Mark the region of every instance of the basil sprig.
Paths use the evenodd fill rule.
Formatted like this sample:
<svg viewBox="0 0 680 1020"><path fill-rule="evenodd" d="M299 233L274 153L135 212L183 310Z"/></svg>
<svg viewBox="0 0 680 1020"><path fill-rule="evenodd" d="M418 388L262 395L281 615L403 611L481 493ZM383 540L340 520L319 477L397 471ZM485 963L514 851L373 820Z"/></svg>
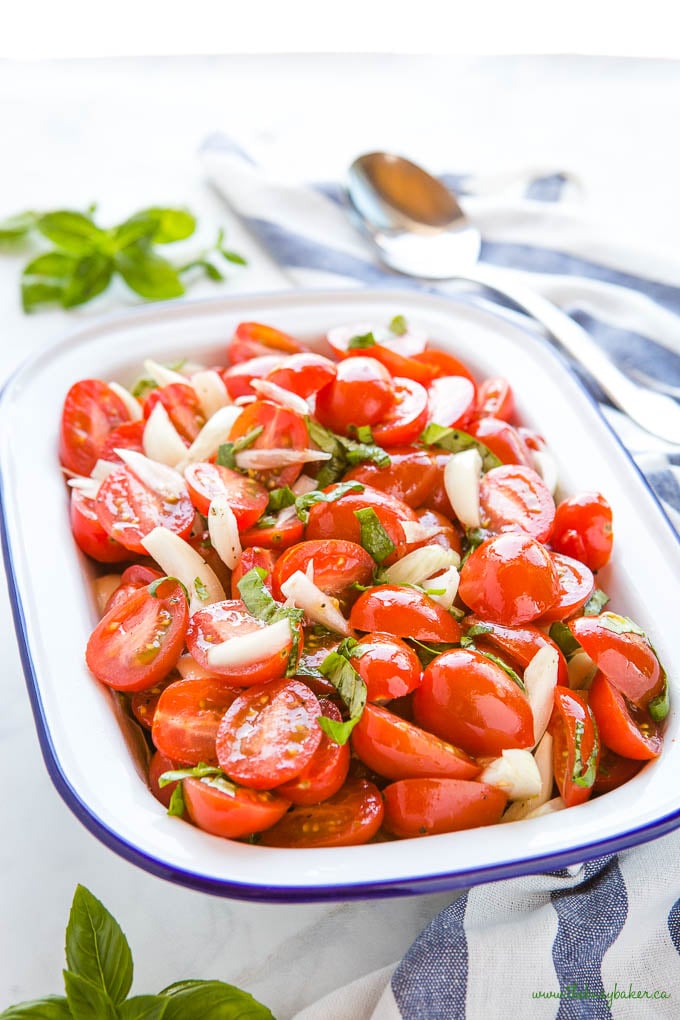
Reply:
<svg viewBox="0 0 680 1020"><path fill-rule="evenodd" d="M472 448L477 449L482 459L482 469L485 473L492 469L501 465L501 460L484 444L474 437L461 430L442 426L432 422L423 432L420 437L420 441L427 446L435 446L452 453L456 453Z"/></svg>
<svg viewBox="0 0 680 1020"><path fill-rule="evenodd" d="M186 980L174 983L155 995L139 995L128 998L133 978L133 957L127 940L119 924L97 898L82 885L77 885L67 926L65 947L67 968L63 973L66 996L52 996L11 1006L0 1014L0 1020L246 1020L275 1020L270 1010L247 993L233 985L216 980Z"/></svg>
<svg viewBox="0 0 680 1020"><path fill-rule="evenodd" d="M176 208L148 207L109 229L100 227L93 218L95 206L86 211L60 210L44 213L26 212L0 222L0 242L19 242L36 232L52 244L53 248L39 254L24 267L21 285L23 311L31 312L46 304L57 304L66 309L85 304L104 291L115 276L120 276L131 290L147 300L164 300L184 295L186 288L183 277L188 272L197 270L211 280L220 281L225 278L213 259L215 255L230 262L244 264L244 258L224 248L222 230L214 246L184 265L175 265L157 252L157 247L187 239L195 233L196 219L188 210Z"/></svg>
<svg viewBox="0 0 680 1020"><path fill-rule="evenodd" d="M242 600L250 614L270 625L285 618L289 623L292 645L285 674L286 677L296 676L300 647L300 639L299 624L303 622L305 615L303 610L295 608L288 608L276 602L264 583L266 572L262 567L252 567L237 583Z"/></svg>
<svg viewBox="0 0 680 1020"><path fill-rule="evenodd" d="M362 715L367 701L367 687L365 681L354 668L349 660L360 647L356 639L346 638L339 644L337 649L329 653L319 666L320 673L330 681L338 692L348 711L349 719L341 723L323 716L316 720L325 734L339 744L345 744Z"/></svg>
<svg viewBox="0 0 680 1020"><path fill-rule="evenodd" d="M388 467L391 462L389 455L384 449L372 443L359 442L337 434L327 429L308 415L305 419L310 438L321 451L331 454L330 459L323 463L316 477L317 485L321 489L338 480L351 466L368 461L375 463L381 468Z"/></svg>

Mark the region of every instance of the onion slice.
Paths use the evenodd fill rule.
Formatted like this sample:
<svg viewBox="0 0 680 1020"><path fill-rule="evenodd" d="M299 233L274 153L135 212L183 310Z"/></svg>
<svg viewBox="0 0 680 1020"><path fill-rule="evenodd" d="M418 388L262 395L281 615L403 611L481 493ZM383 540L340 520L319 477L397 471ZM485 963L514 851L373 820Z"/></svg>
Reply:
<svg viewBox="0 0 680 1020"><path fill-rule="evenodd" d="M262 397L281 406L289 408L302 415L309 415L309 406L303 398L296 394L266 379L253 378L250 384L253 389Z"/></svg>
<svg viewBox="0 0 680 1020"><path fill-rule="evenodd" d="M103 616L105 607L110 597L116 589L121 585L121 574L108 574L94 578L93 585L93 589L95 601L99 616Z"/></svg>
<svg viewBox="0 0 680 1020"><path fill-rule="evenodd" d="M431 599L439 604L448 611L453 604L458 590L460 576L456 567L452 565L442 573L423 580L422 587L426 589L434 589L428 594Z"/></svg>
<svg viewBox="0 0 680 1020"><path fill-rule="evenodd" d="M451 566L458 566L460 559L457 553L437 545L423 547L408 553L384 571L385 580L390 584L418 584L440 571L445 570Z"/></svg>
<svg viewBox="0 0 680 1020"><path fill-rule="evenodd" d="M165 407L159 400L153 408L144 428L142 443L145 455L150 459L174 468L185 457L187 449L184 442L172 423Z"/></svg>
<svg viewBox="0 0 680 1020"><path fill-rule="evenodd" d="M109 388L116 394L126 407L132 421L140 420L143 416L141 405L139 401L127 389L117 382L113 381L109 383Z"/></svg>
<svg viewBox="0 0 680 1020"><path fill-rule="evenodd" d="M351 630L347 621L339 610L336 601L330 596L324 592L302 571L296 571L280 586L283 595L297 607L303 610L310 619L344 636L350 636Z"/></svg>
<svg viewBox="0 0 680 1020"><path fill-rule="evenodd" d="M451 455L446 465L444 473L444 486L456 516L465 528L479 528L481 524L479 497L480 479L482 468L482 459L477 449L472 448Z"/></svg>
<svg viewBox="0 0 680 1020"><path fill-rule="evenodd" d="M136 451L116 447L115 452L132 472L140 482L166 499L175 500L187 495L187 490L182 476L170 466L154 461Z"/></svg>
<svg viewBox="0 0 680 1020"><path fill-rule="evenodd" d="M210 647L207 653L208 665L213 668L246 665L278 654L291 645L291 629L288 619L282 619L274 623L242 636L237 636Z"/></svg>
<svg viewBox="0 0 680 1020"><path fill-rule="evenodd" d="M242 548L239 535L237 520L226 496L221 495L214 498L210 504L208 514L208 527L210 539L212 545L224 563L231 569L235 568L242 553Z"/></svg>
<svg viewBox="0 0 680 1020"><path fill-rule="evenodd" d="M208 420L221 408L232 403L221 376L217 371L209 369L197 372L191 376L190 383L196 392L204 415Z"/></svg>
<svg viewBox="0 0 680 1020"><path fill-rule="evenodd" d="M557 683L558 675L558 651L551 646L547 645L538 650L525 668L523 677L529 703L532 710L534 721L534 747L540 741L548 725L554 707L554 689Z"/></svg>
<svg viewBox="0 0 680 1020"><path fill-rule="evenodd" d="M190 447L184 450L184 456L177 466L179 470L183 470L190 464L210 459L218 450L220 445L229 441L229 436L234 423L241 413L239 408L233 405L228 405L217 410L207 421Z"/></svg>
<svg viewBox="0 0 680 1020"><path fill-rule="evenodd" d="M221 583L212 569L190 545L170 530L162 527L156 527L142 539L141 543L150 555L167 575L175 577L186 587L190 597L190 612L193 613L213 603L225 600L226 596Z"/></svg>
<svg viewBox="0 0 680 1020"><path fill-rule="evenodd" d="M235 454L236 462L239 468L246 470L266 470L286 466L325 461L331 459L331 454L319 450L307 449L303 450L285 449L252 449L243 450Z"/></svg>
<svg viewBox="0 0 680 1020"><path fill-rule="evenodd" d="M161 387L177 383L182 383L186 385L190 385L189 379L185 376L152 359L148 358L144 362L144 368L148 375Z"/></svg>
<svg viewBox="0 0 680 1020"><path fill-rule="evenodd" d="M501 756L487 765L479 776L478 780L500 788L505 792L510 800L525 800L538 796L541 789L541 776L536 762L530 750L513 748L503 750Z"/></svg>
<svg viewBox="0 0 680 1020"><path fill-rule="evenodd" d="M514 801L503 815L503 821L516 821L527 817L543 805L548 802L553 788L553 737L546 731L534 753L534 758L540 777L541 782L538 794L527 799Z"/></svg>

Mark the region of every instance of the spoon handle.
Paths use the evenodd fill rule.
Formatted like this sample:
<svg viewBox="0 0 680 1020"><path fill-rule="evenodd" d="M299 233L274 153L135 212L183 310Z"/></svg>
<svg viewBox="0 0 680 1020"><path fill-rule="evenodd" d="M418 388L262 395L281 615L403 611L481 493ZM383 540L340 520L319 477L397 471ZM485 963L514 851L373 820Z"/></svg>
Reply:
<svg viewBox="0 0 680 1020"><path fill-rule="evenodd" d="M511 301L530 316L546 330L550 338L577 362L585 368L614 404L645 430L671 443L680 444L680 404L670 397L638 385L621 372L577 323L545 298L520 284L508 280L506 274L491 267L478 265L455 275L459 279L478 283Z"/></svg>

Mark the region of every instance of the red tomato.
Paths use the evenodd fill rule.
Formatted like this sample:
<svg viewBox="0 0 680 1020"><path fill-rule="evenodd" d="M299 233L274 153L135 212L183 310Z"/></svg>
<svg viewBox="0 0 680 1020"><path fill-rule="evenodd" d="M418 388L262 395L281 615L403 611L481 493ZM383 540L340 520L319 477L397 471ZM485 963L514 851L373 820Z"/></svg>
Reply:
<svg viewBox="0 0 680 1020"><path fill-rule="evenodd" d="M130 699L130 709L135 718L141 725L150 730L152 726L154 716L158 701L163 690L168 686L170 681L164 680L152 687L145 690L133 693Z"/></svg>
<svg viewBox="0 0 680 1020"><path fill-rule="evenodd" d="M304 683L294 679L284 679L256 686L239 695L223 717L217 737L217 755L220 766L229 777L242 784L255 789L272 789L299 775L310 763L321 741L322 732L316 721L322 713L318 699Z"/></svg>
<svg viewBox="0 0 680 1020"><path fill-rule="evenodd" d="M195 508L204 516L208 515L210 503L214 498L221 496L226 498L236 518L239 531L246 531L255 524L267 507L269 497L266 489L257 481L225 466L204 462L189 464L184 473L189 495Z"/></svg>
<svg viewBox="0 0 680 1020"><path fill-rule="evenodd" d="M94 501L86 496L78 489L72 487L70 503L70 520L72 532L77 545L86 554L99 562L106 563L113 563L122 562L130 559L130 552L109 536L100 523L96 513Z"/></svg>
<svg viewBox="0 0 680 1020"><path fill-rule="evenodd" d="M295 807L283 817L279 823L265 832L260 841L263 846L298 848L341 847L364 844L377 834L382 821L384 812L382 795L374 784L364 779L351 779L335 794L321 804Z"/></svg>
<svg viewBox="0 0 680 1020"><path fill-rule="evenodd" d="M276 792L298 805L313 805L325 800L337 793L346 781L350 762L350 744L338 744L324 733L318 746L309 763L299 775L278 787ZM340 710L331 702L323 698L320 702L323 716L338 722L342 721Z"/></svg>
<svg viewBox="0 0 680 1020"><path fill-rule="evenodd" d="M596 779L594 784L593 793L598 794L609 792L626 783L638 773L643 766L643 761L623 758L603 745L601 750Z"/></svg>
<svg viewBox="0 0 680 1020"><path fill-rule="evenodd" d="M119 448L131 450L144 454L143 435L146 422L142 419L125 422L111 431L104 442L99 453L99 459L115 463L123 463L115 450Z"/></svg>
<svg viewBox="0 0 680 1020"><path fill-rule="evenodd" d="M337 373L337 366L330 359L310 351L298 354L294 354L281 361L266 374L266 379L279 386L304 398L308 398L333 380Z"/></svg>
<svg viewBox="0 0 680 1020"><path fill-rule="evenodd" d="M106 383L95 379L77 381L69 390L63 406L59 444L59 458L63 467L77 474L89 476L99 456L108 434L119 425L129 420L129 413L124 403Z"/></svg>
<svg viewBox="0 0 680 1020"><path fill-rule="evenodd" d="M225 780L216 781L212 776L202 778L188 778L183 780L183 795L187 812L192 822L201 829L214 835L229 838L239 838L268 828L278 822L291 806L289 801L273 793L238 787Z"/></svg>
<svg viewBox="0 0 680 1020"><path fill-rule="evenodd" d="M476 391L474 383L465 376L443 376L434 380L429 388L428 395L428 423L434 423L447 427L455 427L463 425L468 419L474 408Z"/></svg>
<svg viewBox="0 0 680 1020"><path fill-rule="evenodd" d="M193 614L187 631L186 640L190 652L199 664L211 672L227 678L231 684L240 687L249 686L282 677L286 671L293 645L292 636L281 652L261 654L257 659L257 650L249 661L227 665L213 665L209 659L209 652L216 644L255 633L267 626L265 622L252 616L240 600L226 600L211 605Z"/></svg>
<svg viewBox="0 0 680 1020"><path fill-rule="evenodd" d="M465 752L379 706L367 704L359 722L352 731L352 745L354 751L368 767L381 776L391 780L414 778L419 776L470 779L479 774L480 768Z"/></svg>
<svg viewBox="0 0 680 1020"><path fill-rule="evenodd" d="M420 542L409 543L409 551L424 545L438 545L448 550L452 550L460 554L462 550L462 536L450 519L443 514L428 508L423 508L416 511L418 522L428 531L428 537Z"/></svg>
<svg viewBox="0 0 680 1020"><path fill-rule="evenodd" d="M273 355L267 354L233 365L221 372L221 377L232 400L245 396L256 396L256 392L251 385L252 380L268 377L269 373L283 363L281 355Z"/></svg>
<svg viewBox="0 0 680 1020"><path fill-rule="evenodd" d="M143 408L145 418L149 417L157 403L161 403L165 409L172 424L181 437L189 444L193 442L205 423L205 418L197 393L189 383L182 383L178 382L154 389L150 392L144 401Z"/></svg>
<svg viewBox="0 0 680 1020"><path fill-rule="evenodd" d="M592 594L595 586L592 573L588 567L578 561L556 553L551 553L551 558L556 570L560 587L560 592L556 602L540 619L541 625L568 618L584 606Z"/></svg>
<svg viewBox="0 0 680 1020"><path fill-rule="evenodd" d="M170 783L161 788L158 782L161 775L166 772L177 770L178 765L166 756L157 751L153 755L149 764L148 776L149 786L154 797L168 809L172 795L178 782Z"/></svg>
<svg viewBox="0 0 680 1020"><path fill-rule="evenodd" d="M343 481L357 481L384 492L414 508L422 504L437 485L444 485L435 460L427 450L410 446L395 446L389 450L390 464L385 468L371 462L365 462L352 468L343 477Z"/></svg>
<svg viewBox="0 0 680 1020"><path fill-rule="evenodd" d="M507 797L499 788L481 782L450 778L413 778L398 781L386 787L383 791L385 807L384 828L391 834L404 838L432 835L499 823L507 802Z"/></svg>
<svg viewBox="0 0 680 1020"><path fill-rule="evenodd" d="M565 656L554 641L535 625L525 624L520 627L507 627L470 614L464 621L464 628L467 632L471 628L480 626L487 629L482 638L496 649L509 656L524 670L537 652L543 647L548 646L554 648L558 656L558 683L569 687L567 664Z"/></svg>
<svg viewBox="0 0 680 1020"><path fill-rule="evenodd" d="M615 624L620 620L625 627L625 620L612 614L603 613L599 616L583 617L569 622L570 630L589 656L612 684L630 701L640 708L645 709L651 700L661 694L665 681L665 677L657 656L645 636L632 632L617 633L607 625L610 620Z"/></svg>
<svg viewBox="0 0 680 1020"><path fill-rule="evenodd" d="M393 377L411 380L427 387L436 376L436 369L430 365L422 363L414 357L407 357L395 350L377 343L375 346L346 353L343 357L358 356L365 356L373 358L385 367Z"/></svg>
<svg viewBox="0 0 680 1020"><path fill-rule="evenodd" d="M194 521L195 511L187 493L176 498L167 498L149 488L139 480L129 468L122 466L111 472L101 484L95 502L98 520L107 533L132 552L147 555L141 540L157 526L165 527L184 539L188 538Z"/></svg>
<svg viewBox="0 0 680 1020"><path fill-rule="evenodd" d="M383 702L402 697L418 687L421 680L421 666L415 652L403 641L392 635L379 632L365 634L349 660L366 684L368 701L373 702Z"/></svg>
<svg viewBox="0 0 680 1020"><path fill-rule="evenodd" d="M561 502L557 508L555 523L551 544L556 551L576 559L585 564L593 571L599 570L609 561L613 543L612 520L612 510L608 503L599 492L585 492L569 498Z"/></svg>
<svg viewBox="0 0 680 1020"><path fill-rule="evenodd" d="M276 559L276 555L272 550L252 545L244 550L235 568L231 573L231 591L232 599L240 600L240 592L238 588L238 583L245 574L254 567L259 567L265 571L266 575L263 579L263 585L271 592L273 587L272 574Z"/></svg>
<svg viewBox="0 0 680 1020"><path fill-rule="evenodd" d="M514 398L512 388L505 378L487 378L481 384L477 395L476 412L480 417L494 417L510 422L514 414Z"/></svg>
<svg viewBox="0 0 680 1020"><path fill-rule="evenodd" d="M504 749L533 747L533 714L525 694L502 668L476 650L461 648L442 653L425 668L421 685L413 696L414 715L419 725L472 755L498 757Z"/></svg>
<svg viewBox="0 0 680 1020"><path fill-rule="evenodd" d="M395 401L395 391L390 373L376 359L365 357L354 357L341 362L338 366L336 378L317 393L315 409L316 416L323 425L335 432L345 435L352 435L359 426L368 425L373 426L385 418Z"/></svg>
<svg viewBox="0 0 680 1020"><path fill-rule="evenodd" d="M164 575L159 571L149 566L141 564L132 564L124 570L121 576L121 583L135 585L139 587L147 586Z"/></svg>
<svg viewBox="0 0 680 1020"><path fill-rule="evenodd" d="M447 352L436 349L429 348L414 355L414 360L427 367L433 372L435 378L446 376L459 376L467 378L476 386L475 378L466 365Z"/></svg>
<svg viewBox="0 0 680 1020"><path fill-rule="evenodd" d="M374 442L383 447L406 444L415 441L419 436L427 423L428 411L428 393L420 383L407 378L397 378L393 379L394 393L394 403L383 418L372 428Z"/></svg>
<svg viewBox="0 0 680 1020"><path fill-rule="evenodd" d="M561 592L558 576L549 554L541 544L529 536L511 533L505 533L485 541L472 552L461 569L459 589L460 598L476 613L506 626L514 626L532 621L540 617L555 604Z"/></svg>
<svg viewBox="0 0 680 1020"><path fill-rule="evenodd" d="M188 622L188 604L183 588L176 580L168 579L157 587L153 596L147 588L136 591L122 604L105 615L95 628L88 642L86 653L87 665L98 680L117 690L138 691L151 687L166 676L176 663L182 651Z"/></svg>
<svg viewBox="0 0 680 1020"><path fill-rule="evenodd" d="M152 740L158 750L175 761L188 765L195 766L202 762L213 765L217 764L216 739L222 718L237 696L237 692L218 679L188 679L174 682L164 689L160 696L154 713L152 727Z"/></svg>
<svg viewBox="0 0 680 1020"><path fill-rule="evenodd" d="M292 508L288 508L279 515L276 523L263 527L256 525L240 534L241 545L244 549L248 547L259 547L279 551L299 542L303 539L305 527L294 512L288 513Z"/></svg>
<svg viewBox="0 0 680 1020"><path fill-rule="evenodd" d="M286 354L295 354L304 351L304 346L293 337L271 326L253 322L242 322L237 326L234 335L227 348L228 362L233 365L250 359L254 357L266 355L274 351Z"/></svg>
<svg viewBox="0 0 680 1020"><path fill-rule="evenodd" d="M625 700L624 696L602 672L597 671L589 692L589 705L595 717L602 741L609 748L623 757L638 760L649 760L658 756L662 749L662 739L658 726L649 715Z"/></svg>
<svg viewBox="0 0 680 1020"><path fill-rule="evenodd" d="M436 642L455 643L459 641L461 632L459 625L453 617L430 597L417 589L393 585L381 585L362 593L354 604L350 616L350 625L352 629L371 632L378 631L399 637L407 637L426 642L431 641Z"/></svg>
<svg viewBox="0 0 680 1020"><path fill-rule="evenodd" d="M308 629L306 634L304 647L299 661L297 678L303 681L317 696L326 697L336 697L337 692L333 684L319 672L319 667L330 652L336 650L340 642L339 635L335 635L322 629L318 630Z"/></svg>
<svg viewBox="0 0 680 1020"><path fill-rule="evenodd" d="M353 584L367 585L372 580L375 563L371 556L357 543L338 539L325 540L306 541L290 547L280 555L276 563L273 574L273 589L277 597L282 598L281 586L296 571L306 572L310 563L313 563L313 581L325 593L339 598L352 594L350 590Z"/></svg>
<svg viewBox="0 0 680 1020"><path fill-rule="evenodd" d="M495 532L516 531L528 534L542 542L547 541L551 534L555 518L555 505L552 495L542 479L532 468L522 465L506 464L490 470L483 476L480 486L480 506L483 526Z"/></svg>
<svg viewBox="0 0 680 1020"><path fill-rule="evenodd" d="M569 807L585 802L593 791L599 757L599 744L597 728L593 715L584 697L579 693L559 686L554 689L554 706L548 729L553 738L553 764L555 780L565 805Z"/></svg>
<svg viewBox="0 0 680 1020"><path fill-rule="evenodd" d="M386 558L385 563L389 564L400 554L406 541L401 521L413 521L417 519L413 510L401 501L366 485L363 492L349 492L333 502L318 503L311 507L306 530L306 539L313 540L343 539L357 544L361 544L361 526L355 512L369 507L374 510L379 521L395 547L395 553ZM333 492L335 485L326 487L325 492Z"/></svg>
<svg viewBox="0 0 680 1020"><path fill-rule="evenodd" d="M455 515L446 491L444 483L444 472L450 457L450 453L434 448L429 451L435 468L435 482L433 488L423 501L422 506L435 511L445 516L451 521L455 520Z"/></svg>
<svg viewBox="0 0 680 1020"><path fill-rule="evenodd" d="M516 464L531 467L531 458L530 453L524 441L516 429L507 423L497 418L491 417L483 417L468 423L466 427L469 434L478 439L505 464Z"/></svg>
<svg viewBox="0 0 680 1020"><path fill-rule="evenodd" d="M410 358L426 349L427 337L424 332L408 328L400 334L393 331L389 326L364 321L331 328L327 334L328 343L339 359L355 355L366 356L375 350L375 346L383 348L404 358ZM371 345L364 348L351 346L352 342L370 334L376 345Z"/></svg>
<svg viewBox="0 0 680 1020"><path fill-rule="evenodd" d="M245 407L232 427L229 436L229 441L234 441L245 436L254 429L261 428L261 432L247 449L253 450L272 450L276 449L301 450L309 447L309 437L304 418L295 411L264 400L257 400ZM252 472L252 476L270 489L292 485L302 471L302 464L294 464L279 468Z"/></svg>

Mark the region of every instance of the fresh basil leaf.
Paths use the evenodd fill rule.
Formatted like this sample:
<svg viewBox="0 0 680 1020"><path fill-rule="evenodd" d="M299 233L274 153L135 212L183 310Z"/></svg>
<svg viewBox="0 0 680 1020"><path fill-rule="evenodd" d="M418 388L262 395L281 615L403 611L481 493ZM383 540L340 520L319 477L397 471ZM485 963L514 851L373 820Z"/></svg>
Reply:
<svg viewBox="0 0 680 1020"><path fill-rule="evenodd" d="M583 737L585 732L585 723L581 720L575 720L574 753L574 765L572 777L572 781L577 787L590 789L593 785L597 774L597 763L599 755L599 737L596 724L591 712L588 708L594 728L595 735L592 751L584 767L581 750Z"/></svg>
<svg viewBox="0 0 680 1020"><path fill-rule="evenodd" d="M59 280L69 277L74 273L78 262L76 257L67 253L58 251L52 251L40 255L27 264L23 271L24 278L34 276L45 277L50 279Z"/></svg>
<svg viewBox="0 0 680 1020"><path fill-rule="evenodd" d="M363 713L367 699L367 685L348 660L357 644L353 639L345 639L336 650L329 653L319 665L319 670L335 687L348 710L351 726L339 730L335 734L321 722L319 724L325 732L339 743L346 743L352 729Z"/></svg>
<svg viewBox="0 0 680 1020"><path fill-rule="evenodd" d="M360 542L362 546L373 558L377 563L381 563L394 552L395 546L379 519L373 507L368 507L354 511L354 515L360 522Z"/></svg>
<svg viewBox="0 0 680 1020"><path fill-rule="evenodd" d="M223 282L225 277L215 265L207 259L203 258L198 258L178 268L178 272L181 274L197 269L201 270L207 278L215 282Z"/></svg>
<svg viewBox="0 0 680 1020"><path fill-rule="evenodd" d="M602 589L595 588L591 595L583 607L583 615L588 616L598 616L611 599Z"/></svg>
<svg viewBox="0 0 680 1020"><path fill-rule="evenodd" d="M463 540L463 554L461 558L460 567L463 566L473 551L481 545L492 533L482 528L471 528L466 531Z"/></svg>
<svg viewBox="0 0 680 1020"><path fill-rule="evenodd" d="M159 388L159 387L156 381L150 378L140 378L134 384L130 391L133 396L142 400L153 390Z"/></svg>
<svg viewBox="0 0 680 1020"><path fill-rule="evenodd" d="M167 810L167 815L174 817L183 817L185 813L185 804L182 784L180 781L172 792L169 804Z"/></svg>
<svg viewBox="0 0 680 1020"><path fill-rule="evenodd" d="M137 216L155 220L158 225L152 237L153 244L166 244L186 239L192 235L196 228L196 219L188 210L173 208L151 207L140 211Z"/></svg>
<svg viewBox="0 0 680 1020"><path fill-rule="evenodd" d="M138 245L132 245L115 256L115 266L129 287L138 294L149 300L163 300L175 298L184 294L185 290L177 271L167 260Z"/></svg>
<svg viewBox="0 0 680 1020"><path fill-rule="evenodd" d="M372 332L368 332L367 334L361 335L357 335L351 338L347 346L347 350L361 350L370 348L376 346L376 341Z"/></svg>
<svg viewBox="0 0 680 1020"><path fill-rule="evenodd" d="M632 633L646 638L646 633L633 621L629 618L610 612L604 612L598 618L599 624L609 631L618 634Z"/></svg>
<svg viewBox="0 0 680 1020"><path fill-rule="evenodd" d="M169 1001L165 997L153 995L139 995L127 1000L118 1007L118 1014L119 1020L162 1020L165 1016Z"/></svg>
<svg viewBox="0 0 680 1020"><path fill-rule="evenodd" d="M94 981L65 969L63 974L66 996L73 1020L119 1020L116 1007L104 988Z"/></svg>
<svg viewBox="0 0 680 1020"><path fill-rule="evenodd" d="M365 487L362 483L350 481L352 482L341 483L331 492L326 493L319 490L313 490L303 495L298 497L294 500L297 516L303 523L307 523L309 516L309 511L311 507L319 503L331 503L340 499L349 492L363 492Z"/></svg>
<svg viewBox="0 0 680 1020"><path fill-rule="evenodd" d="M263 426L257 426L232 443L224 443L219 446L216 461L218 465L228 467L234 470L237 469L235 454L251 446L263 431Z"/></svg>
<svg viewBox="0 0 680 1020"><path fill-rule="evenodd" d="M323 464L318 473L316 480L320 490L336 481L344 474L348 467L368 460L374 462L380 467L387 467L391 462L388 453L380 447L372 444L360 443L333 433L308 416L305 418L310 438L322 451L331 454L331 459Z"/></svg>
<svg viewBox="0 0 680 1020"><path fill-rule="evenodd" d="M500 657L488 651L482 651L478 649L478 651L488 659L500 667L506 674L522 691L526 691L524 683L522 679L516 671L511 667Z"/></svg>
<svg viewBox="0 0 680 1020"><path fill-rule="evenodd" d="M220 247L218 250L225 259L231 263L243 266L249 265L248 264L247 260L239 254L231 250Z"/></svg>
<svg viewBox="0 0 680 1020"><path fill-rule="evenodd" d="M407 322L404 316L400 314L393 317L393 318L389 324L389 328L392 333L398 336L405 335L408 331L408 327Z"/></svg>
<svg viewBox="0 0 680 1020"><path fill-rule="evenodd" d="M92 218L76 211L61 210L42 215L38 218L36 226L41 233L60 248L72 254L79 255L90 254L107 241L107 233L95 225Z"/></svg>
<svg viewBox="0 0 680 1020"><path fill-rule="evenodd" d="M109 246L112 255L141 242L151 242L159 226L158 218L147 213L138 213L126 220L109 232Z"/></svg>
<svg viewBox="0 0 680 1020"><path fill-rule="evenodd" d="M574 636L567 624L557 620L550 627L549 632L549 636L557 645L568 661L572 658L574 654L581 650L581 645Z"/></svg>
<svg viewBox="0 0 680 1020"><path fill-rule="evenodd" d="M475 624L466 629L466 637L472 638L488 634L493 632L493 627L489 624L481 623L479 624Z"/></svg>
<svg viewBox="0 0 680 1020"><path fill-rule="evenodd" d="M356 437L357 441L361 444L368 445L373 443L373 435L371 427L368 425L362 425L360 426L354 426L352 430Z"/></svg>
<svg viewBox="0 0 680 1020"><path fill-rule="evenodd" d="M9 1007L0 1014L0 1020L72 1020L72 1015L65 997L50 996L44 999L24 1002Z"/></svg>
<svg viewBox="0 0 680 1020"><path fill-rule="evenodd" d="M354 728L359 721L360 717L359 715L343 723L325 716L321 716L316 719L320 729L331 739L336 743L340 745L346 744Z"/></svg>
<svg viewBox="0 0 680 1020"><path fill-rule="evenodd" d="M268 589L264 584L264 578L268 575L262 567L253 567L242 576L237 585L242 600L251 615L266 622L270 622L281 606L276 602Z"/></svg>
<svg viewBox="0 0 680 1020"><path fill-rule="evenodd" d="M195 592L197 597L200 601L206 601L209 597L208 589L202 581L199 576L196 576L193 583Z"/></svg>
<svg viewBox="0 0 680 1020"><path fill-rule="evenodd" d="M180 781L186 778L202 778L206 776L220 775L224 775L223 771L218 767L201 762L196 766L183 769L170 770L162 773L158 780L159 785L161 788L174 782Z"/></svg>
<svg viewBox="0 0 680 1020"><path fill-rule="evenodd" d="M351 466L368 461L376 463L380 468L388 467L391 463L391 459L386 451L382 448L374 444L355 441L344 437L340 437L340 442L344 449L347 464Z"/></svg>
<svg viewBox="0 0 680 1020"><path fill-rule="evenodd" d="M29 313L35 310L38 306L46 304L61 304L64 288L64 284L22 280L21 289L22 305L24 312Z"/></svg>
<svg viewBox="0 0 680 1020"><path fill-rule="evenodd" d="M460 452L472 448L476 448L482 459L482 472L487 472L493 468L500 466L502 462L487 446L472 436L459 429L448 428L431 422L420 436L421 442L428 446L436 446L452 453Z"/></svg>
<svg viewBox="0 0 680 1020"><path fill-rule="evenodd" d="M113 271L113 260L108 256L96 252L82 256L78 261L72 276L64 288L62 299L62 307L67 308L76 307L89 301L105 290L110 282Z"/></svg>
<svg viewBox="0 0 680 1020"><path fill-rule="evenodd" d="M663 671L664 681L661 693L648 703L647 710L654 721L661 722L666 718L670 710L670 693L666 675Z"/></svg>
<svg viewBox="0 0 680 1020"><path fill-rule="evenodd" d="M276 488L270 491L267 509L267 513L278 513L279 511L295 504L297 498L289 486L279 488Z"/></svg>
<svg viewBox="0 0 680 1020"><path fill-rule="evenodd" d="M166 988L160 994L168 998L168 1007L163 1020L220 1020L274 1020L273 1015L267 1007L260 1003L249 994L229 984L214 980L206 981L181 981Z"/></svg>
<svg viewBox="0 0 680 1020"><path fill-rule="evenodd" d="M444 653L458 647L458 645L449 643L425 643L413 638L409 638L408 640L414 648L423 668L427 667L435 658Z"/></svg>
<svg viewBox="0 0 680 1020"><path fill-rule="evenodd" d="M31 211L28 211L0 220L0 242L14 241L22 239L36 226L38 218L38 214Z"/></svg>
<svg viewBox="0 0 680 1020"><path fill-rule="evenodd" d="M225 443L220 445L217 452L216 461L217 465L226 467L236 470L236 462L234 452L234 443Z"/></svg>
<svg viewBox="0 0 680 1020"><path fill-rule="evenodd" d="M66 959L69 970L76 977L89 980L106 993L114 1003L124 1000L131 988L133 973L132 955L126 938L117 922L97 898L85 887L78 885L75 891L66 932ZM70 1005L71 997L67 990Z"/></svg>

